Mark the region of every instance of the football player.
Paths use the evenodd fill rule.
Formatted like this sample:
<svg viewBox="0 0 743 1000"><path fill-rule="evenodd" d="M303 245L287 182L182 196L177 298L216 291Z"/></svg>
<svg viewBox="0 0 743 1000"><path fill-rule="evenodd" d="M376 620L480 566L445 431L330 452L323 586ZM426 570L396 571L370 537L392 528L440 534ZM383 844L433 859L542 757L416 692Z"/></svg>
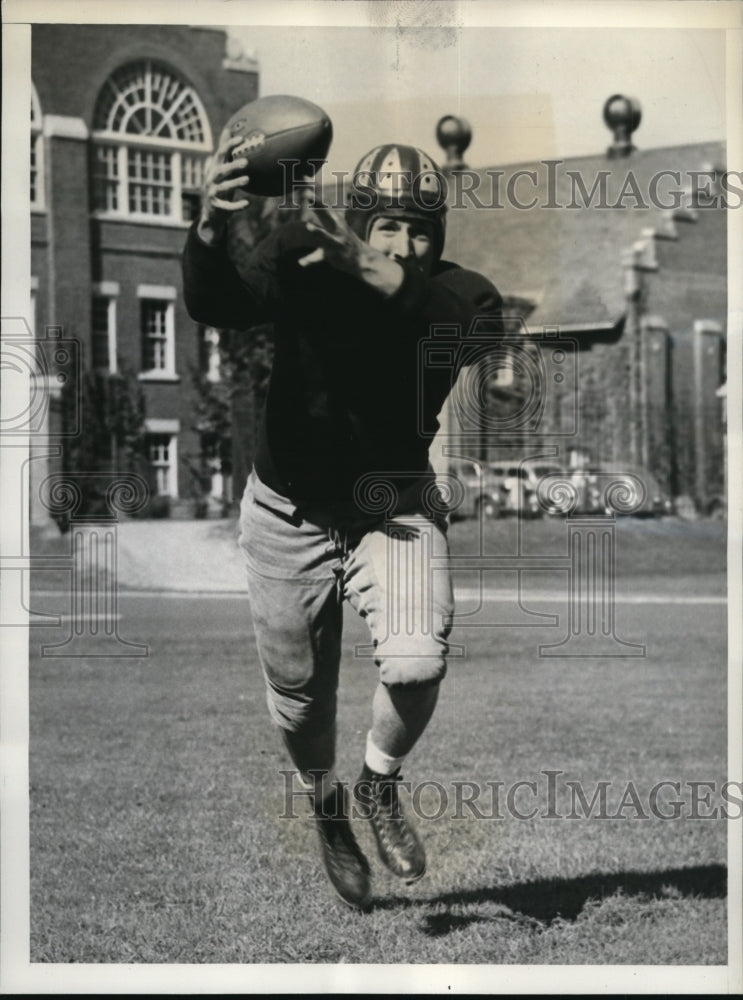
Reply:
<svg viewBox="0 0 743 1000"><path fill-rule="evenodd" d="M400 804L401 766L430 721L446 669L447 638L453 607L446 535L446 515L428 453L436 418L452 385L452 372L442 365L421 371L419 344L437 324L467 330L475 316L498 314L502 301L486 278L443 260L447 183L432 158L420 149L399 143L378 146L362 158L354 173L345 215L319 207L281 225L242 253L228 248L228 222L247 205L243 189L249 178L250 162L230 154L241 139L224 136L205 178L200 216L189 231L183 259L184 291L190 316L212 326L242 330L267 320L274 323L275 353L254 465L241 503L240 540L247 562L251 610L270 711L312 804L327 875L342 900L365 909L371 900L370 867L355 838L349 818L351 802L372 825L381 861L408 884L424 875L427 859L421 838ZM367 622L378 676L362 765L351 800L336 774L336 713L344 601Z"/></svg>

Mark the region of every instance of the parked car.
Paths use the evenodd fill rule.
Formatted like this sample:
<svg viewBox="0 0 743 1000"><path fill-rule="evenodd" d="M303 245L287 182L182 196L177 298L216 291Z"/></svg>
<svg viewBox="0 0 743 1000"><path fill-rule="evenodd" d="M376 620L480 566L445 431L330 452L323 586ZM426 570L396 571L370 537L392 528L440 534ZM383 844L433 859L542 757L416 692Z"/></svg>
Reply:
<svg viewBox="0 0 743 1000"><path fill-rule="evenodd" d="M557 463L541 459L528 459L519 461L493 461L488 463L488 467L495 480L500 483L504 496L504 512L524 517L536 517L546 513L556 512L547 507L539 491L540 482L547 476L554 475L565 476L563 468Z"/></svg>
<svg viewBox="0 0 743 1000"><path fill-rule="evenodd" d="M609 513L622 514L626 513L636 516L661 516L673 513L673 504L671 498L653 473L638 466L617 463L602 465L601 472L603 477L610 476L613 482L626 482L627 499L617 494L612 502L605 504L605 511ZM642 491L638 491L638 481L642 486ZM631 509L622 509L627 506Z"/></svg>
<svg viewBox="0 0 743 1000"><path fill-rule="evenodd" d="M569 471L569 479L577 497L570 513L598 513L607 515L660 516L672 513L673 507L671 499L652 473L639 467L623 463L608 463Z"/></svg>
<svg viewBox="0 0 743 1000"><path fill-rule="evenodd" d="M564 483L564 489L555 489L555 500L552 506L546 508L546 512L552 514L604 513L604 504L602 498L602 491L597 472L593 469L573 468L562 471L559 477L560 484Z"/></svg>
<svg viewBox="0 0 743 1000"><path fill-rule="evenodd" d="M503 511L504 497L500 482L489 471L486 465L472 461L460 459L450 467L450 471L458 478L464 489L464 500L452 513L452 519L473 517L498 518Z"/></svg>

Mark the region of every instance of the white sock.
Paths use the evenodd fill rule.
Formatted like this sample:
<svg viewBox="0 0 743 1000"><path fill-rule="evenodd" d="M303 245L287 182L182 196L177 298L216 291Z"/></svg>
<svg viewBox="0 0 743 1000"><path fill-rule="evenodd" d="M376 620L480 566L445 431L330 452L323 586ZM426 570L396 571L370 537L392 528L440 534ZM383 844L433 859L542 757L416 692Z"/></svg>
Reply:
<svg viewBox="0 0 743 1000"><path fill-rule="evenodd" d="M393 757L385 753L372 742L371 731L367 733L365 760L366 766L375 773L385 775L393 774L401 765L405 759L406 755L399 757Z"/></svg>
<svg viewBox="0 0 743 1000"><path fill-rule="evenodd" d="M314 803L318 804L325 801L330 794L335 791L338 781L336 770L333 766L328 772L321 775L299 772L297 775L300 785L307 791Z"/></svg>

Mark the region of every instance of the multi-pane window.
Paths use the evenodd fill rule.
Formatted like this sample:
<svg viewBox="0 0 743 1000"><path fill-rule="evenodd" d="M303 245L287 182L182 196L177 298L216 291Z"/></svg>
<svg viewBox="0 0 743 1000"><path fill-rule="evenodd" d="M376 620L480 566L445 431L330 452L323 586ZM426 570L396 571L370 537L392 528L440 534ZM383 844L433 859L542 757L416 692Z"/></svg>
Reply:
<svg viewBox="0 0 743 1000"><path fill-rule="evenodd" d="M142 369L146 372L174 373L173 347L173 302L165 300L143 299L141 303L142 359Z"/></svg>
<svg viewBox="0 0 743 1000"><path fill-rule="evenodd" d="M44 207L43 141L41 111L35 88L32 87L31 114L30 163L30 203L32 208L40 209Z"/></svg>
<svg viewBox="0 0 743 1000"><path fill-rule="evenodd" d="M211 149L211 137L206 113L196 92L170 69L152 60L142 60L122 67L109 78L101 91L94 115L93 190L92 204L96 212L122 217L165 221L188 222L197 214L205 157Z"/></svg>
<svg viewBox="0 0 743 1000"><path fill-rule="evenodd" d="M154 492L158 495L177 496L176 467L176 436L168 434L148 434L147 439L147 445L149 462L152 469Z"/></svg>
<svg viewBox="0 0 743 1000"><path fill-rule="evenodd" d="M171 212L172 175L170 154L134 149L127 149L127 164L129 213L161 216L169 216Z"/></svg>
<svg viewBox="0 0 743 1000"><path fill-rule="evenodd" d="M95 128L107 128L111 131L180 140L185 143L205 143L209 133L203 106L196 92L165 65L153 60L140 60L121 67L110 76L100 93L95 116Z"/></svg>
<svg viewBox="0 0 743 1000"><path fill-rule="evenodd" d="M116 213L119 209L119 191L120 187L119 166L119 150L114 146L100 145L93 148L93 166L92 171L93 183L94 210Z"/></svg>
<svg viewBox="0 0 743 1000"><path fill-rule="evenodd" d="M93 368L104 369L111 372L116 371L116 332L115 328L116 306L116 299L110 295L94 294L92 300L91 360Z"/></svg>
<svg viewBox="0 0 743 1000"><path fill-rule="evenodd" d="M205 162L203 158L181 154L181 214L183 221L192 221L198 215L200 206L200 191L203 183L204 167Z"/></svg>

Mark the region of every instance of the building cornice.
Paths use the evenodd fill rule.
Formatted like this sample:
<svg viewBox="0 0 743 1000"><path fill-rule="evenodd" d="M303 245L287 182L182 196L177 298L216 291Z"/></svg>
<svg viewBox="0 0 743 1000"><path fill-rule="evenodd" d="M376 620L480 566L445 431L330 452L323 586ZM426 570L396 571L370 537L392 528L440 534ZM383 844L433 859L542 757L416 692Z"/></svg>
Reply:
<svg viewBox="0 0 743 1000"><path fill-rule="evenodd" d="M44 136L49 137L83 140L89 139L89 131L83 119L79 117L48 114L44 115L42 128Z"/></svg>

